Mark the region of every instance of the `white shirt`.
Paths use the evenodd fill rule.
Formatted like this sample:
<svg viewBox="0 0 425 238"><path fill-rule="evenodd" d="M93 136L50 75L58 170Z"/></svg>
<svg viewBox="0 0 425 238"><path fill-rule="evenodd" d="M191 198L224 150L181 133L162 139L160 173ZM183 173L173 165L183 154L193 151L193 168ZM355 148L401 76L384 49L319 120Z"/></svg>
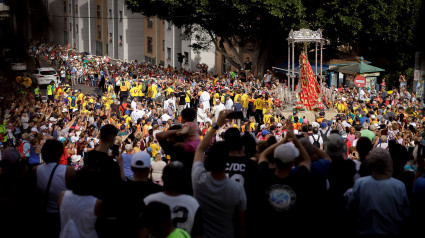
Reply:
<svg viewBox="0 0 425 238"><path fill-rule="evenodd" d="M134 111L136 109L137 103L137 102L133 100L131 103L131 107Z"/></svg>
<svg viewBox="0 0 425 238"><path fill-rule="evenodd" d="M130 116L133 122L137 122L138 119L143 117L145 114L145 112L144 111L139 109L135 109L135 111L134 109Z"/></svg>
<svg viewBox="0 0 425 238"><path fill-rule="evenodd" d="M232 110L233 104L233 102L231 98L230 98L226 101L226 105L225 106L227 110Z"/></svg>
<svg viewBox="0 0 425 238"><path fill-rule="evenodd" d="M183 229L190 234L192 233L192 230L195 219L195 216L199 208L199 204L196 199L189 195L182 194L177 196L169 196L162 192L157 192L159 193L152 194L148 196L144 199L144 203L147 205L152 202L160 202L165 204L169 206L171 211L171 218L176 219L185 217L187 219L178 219L182 221L177 223L177 227Z"/></svg>
<svg viewBox="0 0 425 238"><path fill-rule="evenodd" d="M197 111L197 122L204 122L204 119L207 118L207 115L204 109L198 108Z"/></svg>
<svg viewBox="0 0 425 238"><path fill-rule="evenodd" d="M323 144L323 140L322 136L321 136L318 134L314 134L310 136L309 135L309 140L312 145L314 141L314 140L318 141L321 146Z"/></svg>
<svg viewBox="0 0 425 238"><path fill-rule="evenodd" d="M85 238L83 237L91 238L98 237L96 232L95 225L97 217L94 213L95 207L97 201L96 197L90 195L86 196L82 196L74 194L71 190L66 190L61 202L60 206L60 210L61 228L60 238L71 237L78 237Z"/></svg>
<svg viewBox="0 0 425 238"><path fill-rule="evenodd" d="M166 113L161 116L161 120L164 122L165 121L166 122L170 119L172 118L167 114Z"/></svg>
<svg viewBox="0 0 425 238"><path fill-rule="evenodd" d="M165 110L169 109L167 108L171 106L172 107L172 111L175 112L176 109L175 102L174 100L170 98L171 99L166 99L168 100L164 101L164 110Z"/></svg>
<svg viewBox="0 0 425 238"><path fill-rule="evenodd" d="M29 122L29 118L28 116L24 117L22 115L21 119L21 123L23 127L23 129L27 129L29 125L28 120Z"/></svg>
<svg viewBox="0 0 425 238"><path fill-rule="evenodd" d="M209 99L210 101L210 96L208 92L204 91L203 91L201 95L199 101L200 99L200 102L204 104L204 109L208 109L210 108L210 104Z"/></svg>
<svg viewBox="0 0 425 238"><path fill-rule="evenodd" d="M226 108L221 102L219 104L214 106L213 109L215 121L216 122L218 118L220 112L227 109Z"/></svg>

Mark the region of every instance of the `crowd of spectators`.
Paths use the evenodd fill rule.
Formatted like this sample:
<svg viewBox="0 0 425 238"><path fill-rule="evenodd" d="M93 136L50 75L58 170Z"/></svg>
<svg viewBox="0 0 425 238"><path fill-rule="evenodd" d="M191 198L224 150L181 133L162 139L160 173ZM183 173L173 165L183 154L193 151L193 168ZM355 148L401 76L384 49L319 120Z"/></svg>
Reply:
<svg viewBox="0 0 425 238"><path fill-rule="evenodd" d="M2 80L0 126L1 153L0 168L0 220L4 236L77 237L265 237L318 235L381 236L395 237L415 234L424 220L425 177L423 127L423 100L407 90L404 78L400 82L400 87L389 90L383 85L359 90L342 86L330 89L337 93L336 100L327 102L325 110L316 111L314 121L309 121L297 110L285 118L281 112L285 104L280 94L287 85L268 71L263 78L256 78L251 71L253 67L248 58L243 72L230 71L222 75L214 75L203 68L198 72L134 61L119 61L113 64L108 57L93 56L49 44L32 43L29 52L38 62L43 56L52 66L58 67L58 78L49 84L46 95L41 95L39 87L20 76L19 80ZM97 94L73 89L78 83L99 88ZM327 116L334 111L336 116Z"/></svg>

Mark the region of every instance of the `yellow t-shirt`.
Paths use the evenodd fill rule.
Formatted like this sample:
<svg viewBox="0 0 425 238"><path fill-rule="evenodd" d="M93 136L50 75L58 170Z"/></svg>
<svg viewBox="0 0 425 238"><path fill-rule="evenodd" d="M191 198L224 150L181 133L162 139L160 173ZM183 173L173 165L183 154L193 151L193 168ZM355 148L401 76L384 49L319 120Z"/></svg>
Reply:
<svg viewBox="0 0 425 238"><path fill-rule="evenodd" d="M170 88L167 88L166 95L170 95L168 94L175 92L172 88L168 87Z"/></svg>
<svg viewBox="0 0 425 238"><path fill-rule="evenodd" d="M152 87L151 91L152 89L152 94L151 98L155 98L155 97L157 93L157 89L158 89L157 85L153 84Z"/></svg>
<svg viewBox="0 0 425 238"><path fill-rule="evenodd" d="M142 84L140 84L137 86L138 90L138 96L141 97L145 96L143 92L142 91Z"/></svg>
<svg viewBox="0 0 425 238"><path fill-rule="evenodd" d="M190 101L190 90L186 90L186 98L185 99L186 103L189 103Z"/></svg>
<svg viewBox="0 0 425 238"><path fill-rule="evenodd" d="M214 106L216 103L216 98L217 100L220 96L219 93L216 92L214 95L213 100Z"/></svg>
<svg viewBox="0 0 425 238"><path fill-rule="evenodd" d="M150 146L152 149L152 157L156 157L155 156L158 152L160 148L157 144L153 143L151 143Z"/></svg>
<svg viewBox="0 0 425 238"><path fill-rule="evenodd" d="M266 114L265 116L264 114L263 120L264 124L270 124L270 118L273 116L270 114Z"/></svg>
<svg viewBox="0 0 425 238"><path fill-rule="evenodd" d="M130 94L133 98L134 97L138 96L138 88L136 87L132 87L130 90Z"/></svg>
<svg viewBox="0 0 425 238"><path fill-rule="evenodd" d="M263 110L264 100L260 98L257 98L255 101L254 106L255 104L255 109L258 110Z"/></svg>
<svg viewBox="0 0 425 238"><path fill-rule="evenodd" d="M243 107L244 108L248 108L249 98L247 94L243 94L241 98L241 103Z"/></svg>
<svg viewBox="0 0 425 238"><path fill-rule="evenodd" d="M241 94L236 94L233 101L234 101L235 104L240 97L241 99Z"/></svg>
<svg viewBox="0 0 425 238"><path fill-rule="evenodd" d="M342 104L338 103L340 104L336 104L337 109L338 113L345 113L346 111L346 107Z"/></svg>
<svg viewBox="0 0 425 238"><path fill-rule="evenodd" d="M251 122L250 124L250 128L251 130L255 130L255 122Z"/></svg>

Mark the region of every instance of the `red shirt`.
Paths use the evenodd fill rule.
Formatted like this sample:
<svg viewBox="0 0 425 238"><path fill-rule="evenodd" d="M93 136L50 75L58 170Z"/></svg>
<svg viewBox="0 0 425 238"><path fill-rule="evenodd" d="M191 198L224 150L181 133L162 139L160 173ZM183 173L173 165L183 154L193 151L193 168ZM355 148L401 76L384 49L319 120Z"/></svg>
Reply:
<svg viewBox="0 0 425 238"><path fill-rule="evenodd" d="M63 165L67 165L68 163L68 159L67 150L65 147L64 152L61 157L59 161L59 164Z"/></svg>

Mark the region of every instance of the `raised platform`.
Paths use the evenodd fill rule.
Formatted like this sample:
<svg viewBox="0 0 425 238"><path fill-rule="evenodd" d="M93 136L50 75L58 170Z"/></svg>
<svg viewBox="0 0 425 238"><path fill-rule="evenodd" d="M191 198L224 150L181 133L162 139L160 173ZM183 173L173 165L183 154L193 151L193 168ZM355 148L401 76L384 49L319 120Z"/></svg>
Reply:
<svg viewBox="0 0 425 238"><path fill-rule="evenodd" d="M307 120L309 124L310 124L315 121L315 115L314 111L299 111L297 115L302 118L304 115ZM326 111L325 112L325 118L329 120L336 116L338 113L332 110L328 110ZM282 115L286 118L290 118L293 114L293 111L282 111L281 114Z"/></svg>

